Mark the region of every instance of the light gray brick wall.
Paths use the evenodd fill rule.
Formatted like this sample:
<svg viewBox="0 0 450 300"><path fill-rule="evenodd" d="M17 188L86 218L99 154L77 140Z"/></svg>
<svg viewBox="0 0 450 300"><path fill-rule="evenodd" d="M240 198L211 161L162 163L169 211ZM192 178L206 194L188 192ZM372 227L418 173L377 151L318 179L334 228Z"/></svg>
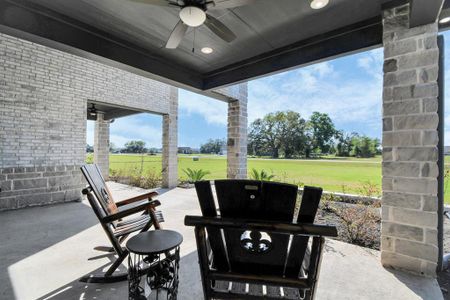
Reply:
<svg viewBox="0 0 450 300"><path fill-rule="evenodd" d="M95 122L94 137L94 163L98 165L105 180L107 180L109 176L109 155L110 133L110 120L104 120L104 115L101 113L97 113L97 119Z"/></svg>
<svg viewBox="0 0 450 300"><path fill-rule="evenodd" d="M171 99L169 105L169 114L163 115L163 146L162 169L162 180L163 187L170 188L176 187L178 183L178 165L177 161L178 145L178 98L177 93L178 93L176 88L171 88Z"/></svg>
<svg viewBox="0 0 450 300"><path fill-rule="evenodd" d="M438 87L437 80L438 72L437 23L409 29L409 4L384 11L383 21L384 65L383 104L383 162L382 167L383 181L381 259L384 266L403 269L435 277L438 257L437 231L438 217L437 179L439 171L437 163L438 157Z"/></svg>
<svg viewBox="0 0 450 300"><path fill-rule="evenodd" d="M7 209L65 201L79 200L82 183L79 167L84 163L86 139L86 104L88 99L161 114L168 114L174 109L170 104L177 95L170 86L153 80L76 56L0 33L0 205L0 209Z"/></svg>
<svg viewBox="0 0 450 300"><path fill-rule="evenodd" d="M247 84L242 84L229 88L233 93L234 100L230 101L228 105L227 150L227 177L231 179L243 179L247 178L247 128L248 124L247 103L247 99L248 93L247 88Z"/></svg>

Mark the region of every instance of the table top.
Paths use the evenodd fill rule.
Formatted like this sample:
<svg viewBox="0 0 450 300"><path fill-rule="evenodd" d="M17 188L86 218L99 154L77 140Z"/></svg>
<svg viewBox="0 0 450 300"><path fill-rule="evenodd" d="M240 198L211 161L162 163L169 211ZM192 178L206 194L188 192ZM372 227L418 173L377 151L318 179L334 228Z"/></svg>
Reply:
<svg viewBox="0 0 450 300"><path fill-rule="evenodd" d="M159 254L173 249L181 244L183 240L183 236L179 233L175 231L169 230L164 230L154 230L141 233L129 239L126 245L127 248L130 252L142 255L153 254Z"/></svg>

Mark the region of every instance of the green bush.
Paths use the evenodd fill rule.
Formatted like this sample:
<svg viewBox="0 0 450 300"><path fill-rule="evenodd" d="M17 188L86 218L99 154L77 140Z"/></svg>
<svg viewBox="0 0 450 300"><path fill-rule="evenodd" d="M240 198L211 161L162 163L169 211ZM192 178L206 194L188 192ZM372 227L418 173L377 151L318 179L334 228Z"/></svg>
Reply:
<svg viewBox="0 0 450 300"><path fill-rule="evenodd" d="M87 155L86 153L85 162L87 164L93 164L94 156L93 158L93 153L88 153Z"/></svg>
<svg viewBox="0 0 450 300"><path fill-rule="evenodd" d="M187 175L187 179L189 183L194 183L194 182L202 180L205 176L210 174L210 172L209 171L205 171L201 169L196 170L198 169L192 170L194 169L186 168L188 169L183 169L183 172Z"/></svg>
<svg viewBox="0 0 450 300"><path fill-rule="evenodd" d="M250 177L255 180L266 181L271 181L275 176L276 175L270 174L270 175L264 170L259 171L253 168L250 174Z"/></svg>
<svg viewBox="0 0 450 300"><path fill-rule="evenodd" d="M109 176L111 180L126 184L146 189L156 188L161 186L162 180L161 173L155 171L155 170L151 169L144 172L141 172L139 168L135 167L134 168L113 170L110 170L110 176Z"/></svg>

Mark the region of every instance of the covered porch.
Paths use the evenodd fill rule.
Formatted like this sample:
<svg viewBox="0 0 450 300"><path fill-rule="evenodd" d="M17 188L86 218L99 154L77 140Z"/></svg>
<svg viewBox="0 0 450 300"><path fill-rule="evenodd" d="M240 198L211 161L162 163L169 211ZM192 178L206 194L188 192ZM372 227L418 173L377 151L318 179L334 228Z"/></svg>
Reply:
<svg viewBox="0 0 450 300"><path fill-rule="evenodd" d="M179 14L165 7L156 9L128 5L121 1L70 2L23 0L18 1L0 0L1 57L3 72L0 76L0 96L2 100L1 129L14 138L1 140L0 209L15 209L27 206L80 200L83 183L78 169L84 162L84 127L77 126L79 120L85 120L88 99L124 102L131 96L159 110L163 117L163 182L166 187L177 186L177 107L176 87L187 89L228 102L227 161L227 178L247 178L247 104L247 80L378 47L384 47L382 112L383 133L383 185L381 251L377 252L330 240L325 249L317 297L321 299L352 299L357 295L367 299L440 299L442 295L434 278L442 268L443 246L443 137L444 107L443 40L438 31L447 29L448 23L438 23L450 14L450 2L441 0L389 1L335 0L323 11L312 11L308 2L286 1L286 6L278 7L275 1L257 1L253 10L247 7L215 12L215 16L243 35L232 44L211 37L209 31L199 30L199 42L205 44L215 41L215 55L205 57L190 48L194 31L188 31L179 48L171 52L163 46ZM126 298L126 283L110 285L81 284L78 278L94 270L101 270L110 260L92 250L104 237L86 201L0 213L5 229L0 232L2 256L2 296L21 299L114 298ZM202 298L192 231L182 224L185 214L199 214L194 190L175 189L164 191L160 198L167 222L164 226L182 232L184 236L180 299ZM95 79L97 75L117 71L122 75L109 77L105 82L79 82L79 78ZM140 93L142 85L162 96L156 100ZM104 136L96 152L107 156L107 144ZM129 188L117 185L112 190L129 194ZM74 60L79 68L68 74ZM65 89L59 89L54 83L62 83ZM42 51L57 49L48 55ZM208 5L204 0L197 5Z"/></svg>
<svg viewBox="0 0 450 300"><path fill-rule="evenodd" d="M45 207L38 207L2 213L2 219L6 227L0 232L0 239L4 241L0 247L2 253L8 253L7 257L1 260L0 279L3 283L0 290L0 295L5 299L126 299L128 295L128 282L108 284L83 283L79 281L80 277L95 271L99 272L110 263L113 255L93 250L95 246L108 245L108 241L88 203L85 201ZM435 279L424 277L383 268L379 262L380 252L329 239L325 246L324 254L316 299L355 299L355 294L360 299L442 299L441 291ZM183 234L184 239L181 249L180 284L179 299L195 300L203 297L193 228L184 226L183 221L186 214L199 216L200 212L195 189L176 188L171 190L161 189L159 198L162 204L161 209L165 216L164 228L176 230ZM110 187L116 199L123 199L140 193L145 190L120 184L109 182ZM16 219L25 220L18 225ZM126 262L120 268L126 268Z"/></svg>

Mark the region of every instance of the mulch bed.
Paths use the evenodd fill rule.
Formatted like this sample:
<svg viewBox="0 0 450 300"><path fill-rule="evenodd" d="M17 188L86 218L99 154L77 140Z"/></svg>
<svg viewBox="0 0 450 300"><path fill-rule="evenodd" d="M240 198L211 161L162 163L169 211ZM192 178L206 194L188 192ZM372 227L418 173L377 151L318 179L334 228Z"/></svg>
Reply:
<svg viewBox="0 0 450 300"><path fill-rule="evenodd" d="M327 208L322 205L319 209L316 216L315 223L319 224L328 225L333 225L337 227L338 233L338 237L335 239L345 242L360 245L358 246L366 247L377 250L380 248L381 220L374 225L370 228L365 227L364 229L370 231L363 243L356 243L348 240L346 232L346 226L342 218L337 215L334 211L340 208L349 208L361 206L359 205L340 202L334 201L330 201L328 204L330 208ZM368 207L368 209L372 210L373 214L379 217L379 208L373 207Z"/></svg>

